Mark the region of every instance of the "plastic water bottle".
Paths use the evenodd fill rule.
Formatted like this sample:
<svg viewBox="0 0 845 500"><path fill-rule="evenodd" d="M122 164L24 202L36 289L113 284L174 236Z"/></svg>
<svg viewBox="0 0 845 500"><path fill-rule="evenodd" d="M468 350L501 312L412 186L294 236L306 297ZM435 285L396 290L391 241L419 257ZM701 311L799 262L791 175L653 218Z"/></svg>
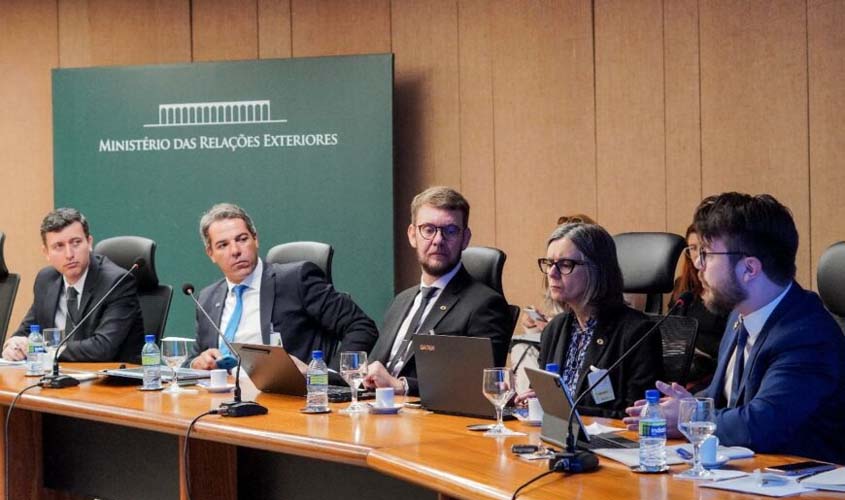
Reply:
<svg viewBox="0 0 845 500"><path fill-rule="evenodd" d="M28 337L28 344L26 366L26 376L40 376L44 374L43 363L43 357L46 351L40 325L32 324L30 327L30 333Z"/></svg>
<svg viewBox="0 0 845 500"><path fill-rule="evenodd" d="M323 354L321 350L312 351L312 360L309 364L306 374L307 386L307 410L315 412L323 412L328 411L328 369L326 364L323 359Z"/></svg>
<svg viewBox="0 0 845 500"><path fill-rule="evenodd" d="M659 391L652 389L645 392L647 404L641 409L639 424L639 452L640 470L647 472L660 472L666 468L666 420L659 403L660 395Z"/></svg>
<svg viewBox="0 0 845 500"><path fill-rule="evenodd" d="M142 388L145 390L156 390L161 388L161 353L155 341L155 335L148 333L145 337L145 345L143 346L141 355L143 370L143 384Z"/></svg>

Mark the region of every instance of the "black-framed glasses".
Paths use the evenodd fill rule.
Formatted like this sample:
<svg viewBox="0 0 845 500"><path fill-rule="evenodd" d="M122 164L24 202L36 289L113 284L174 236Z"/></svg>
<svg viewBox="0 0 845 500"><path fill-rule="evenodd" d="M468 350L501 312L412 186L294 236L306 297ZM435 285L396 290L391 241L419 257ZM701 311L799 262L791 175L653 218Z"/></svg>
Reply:
<svg viewBox="0 0 845 500"><path fill-rule="evenodd" d="M712 255L740 255L744 257L748 257L750 255L745 252L737 251L728 251L722 252L708 251L704 249L699 249L698 258L698 263L700 268L705 268L707 256Z"/></svg>
<svg viewBox="0 0 845 500"><path fill-rule="evenodd" d="M417 228L422 237L427 240L433 240L438 232L439 231L445 240L451 240L457 238L462 233L463 229L457 225L451 224L444 226L439 226L427 223L418 225Z"/></svg>
<svg viewBox="0 0 845 500"><path fill-rule="evenodd" d="M698 260L701 249L699 246L694 246L690 246L684 247L683 252L688 257L694 262Z"/></svg>
<svg viewBox="0 0 845 500"><path fill-rule="evenodd" d="M588 261L572 259L560 259L556 261L546 258L540 258L537 262L542 273L547 275L550 273L552 268L556 268L560 275L570 275L578 265L589 265Z"/></svg>

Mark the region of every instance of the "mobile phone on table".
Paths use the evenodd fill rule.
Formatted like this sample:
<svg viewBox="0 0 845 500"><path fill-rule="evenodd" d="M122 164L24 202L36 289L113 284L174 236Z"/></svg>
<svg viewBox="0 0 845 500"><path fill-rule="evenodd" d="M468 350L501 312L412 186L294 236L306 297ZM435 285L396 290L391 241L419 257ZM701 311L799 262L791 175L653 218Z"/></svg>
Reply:
<svg viewBox="0 0 845 500"><path fill-rule="evenodd" d="M803 461L794 463L780 465L765 468L765 471L770 473L788 476L799 476L817 473L831 470L837 467L836 465L828 463L816 461Z"/></svg>

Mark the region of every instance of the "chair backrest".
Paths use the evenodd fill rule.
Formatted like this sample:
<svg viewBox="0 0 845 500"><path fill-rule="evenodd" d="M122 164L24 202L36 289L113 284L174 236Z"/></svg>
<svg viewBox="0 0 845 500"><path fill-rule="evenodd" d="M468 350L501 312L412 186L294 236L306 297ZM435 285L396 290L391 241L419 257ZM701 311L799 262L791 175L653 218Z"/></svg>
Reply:
<svg viewBox="0 0 845 500"><path fill-rule="evenodd" d="M819 294L826 307L834 316L841 326L845 326L845 242L837 242L832 245L821 255L817 270L817 281Z"/></svg>
<svg viewBox="0 0 845 500"><path fill-rule="evenodd" d="M20 281L20 276L16 274L10 273L5 262L4 251L5 234L0 231L0 332L5 342L5 336L7 332L12 311L17 291Z"/></svg>
<svg viewBox="0 0 845 500"><path fill-rule="evenodd" d="M632 232L618 234L613 237L616 245L619 264L623 275L625 292L647 294L646 313L661 314L663 305L662 294L671 292L673 288L676 265L685 245L685 239L677 234L657 232Z"/></svg>
<svg viewBox="0 0 845 500"><path fill-rule="evenodd" d="M114 263L125 269L129 270L138 258L144 258L145 264L134 272L138 291L138 296L142 312L145 332L150 333L156 333L157 339L163 337L173 293L172 286L160 284L157 275L155 264L155 258L156 242L150 239L137 236L117 236L100 241L95 246L94 251L109 258Z"/></svg>
<svg viewBox="0 0 845 500"><path fill-rule="evenodd" d="M503 268L507 257L505 253L498 249L490 247L470 246L463 251L461 259L464 267L470 275L504 296L502 284L502 278Z"/></svg>
<svg viewBox="0 0 845 500"><path fill-rule="evenodd" d="M266 257L267 262L273 264L284 264L293 262L306 261L311 262L318 266L324 273L328 282L332 284L332 272L333 246L324 243L308 241L297 241L276 245L269 250Z"/></svg>
<svg viewBox="0 0 845 500"><path fill-rule="evenodd" d="M667 317L660 326L663 354L663 380L669 382L677 382L682 385L686 385L694 354L698 330L698 320L690 317L672 315ZM662 316L649 315L653 322L658 321Z"/></svg>

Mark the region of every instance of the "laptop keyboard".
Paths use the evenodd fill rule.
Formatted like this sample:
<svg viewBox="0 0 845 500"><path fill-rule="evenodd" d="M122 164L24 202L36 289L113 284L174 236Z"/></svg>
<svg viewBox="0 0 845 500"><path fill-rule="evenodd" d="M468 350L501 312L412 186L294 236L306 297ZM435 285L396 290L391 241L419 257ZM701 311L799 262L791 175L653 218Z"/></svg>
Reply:
<svg viewBox="0 0 845 500"><path fill-rule="evenodd" d="M602 448L611 448L615 449L632 448L636 448L640 445L638 442L610 433L604 434L594 435L590 436L590 442L579 441L578 445L581 448L590 450Z"/></svg>

